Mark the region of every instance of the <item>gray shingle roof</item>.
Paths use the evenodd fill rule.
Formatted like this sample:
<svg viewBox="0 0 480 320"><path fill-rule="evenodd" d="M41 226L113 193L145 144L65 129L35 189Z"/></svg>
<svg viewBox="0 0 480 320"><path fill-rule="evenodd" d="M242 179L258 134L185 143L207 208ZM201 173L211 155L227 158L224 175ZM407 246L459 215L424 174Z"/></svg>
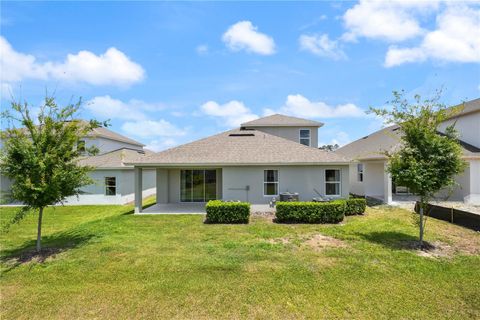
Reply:
<svg viewBox="0 0 480 320"><path fill-rule="evenodd" d="M278 114L268 116L264 117L254 120L247 122L241 124L241 127L254 127L275 126L308 126L319 127L323 126L323 123L315 121L289 116Z"/></svg>
<svg viewBox="0 0 480 320"><path fill-rule="evenodd" d="M141 151L125 148L120 149L105 153L100 155L84 157L79 160L79 164L83 166L91 166L97 168L125 168L132 167L125 164L127 162L133 161L139 158L143 158L150 155L154 154L155 152L145 149Z"/></svg>
<svg viewBox="0 0 480 320"><path fill-rule="evenodd" d="M480 98L476 98L478 99L471 100L459 105L463 107L462 108L460 112L452 117L453 118L464 116L470 114L474 112L479 112L480 110Z"/></svg>
<svg viewBox="0 0 480 320"><path fill-rule="evenodd" d="M386 159L385 152L392 152L401 146L401 131L398 125L392 125L348 144L336 150L335 153L354 160L365 160ZM474 146L468 144L462 141L460 141L463 151L463 157L480 157L480 150Z"/></svg>
<svg viewBox="0 0 480 320"><path fill-rule="evenodd" d="M163 151L131 162L137 165L163 165L167 166L184 165L291 165L295 164L316 165L336 163L349 163L343 156L311 147L279 137L255 130L246 130L234 129L200 140Z"/></svg>

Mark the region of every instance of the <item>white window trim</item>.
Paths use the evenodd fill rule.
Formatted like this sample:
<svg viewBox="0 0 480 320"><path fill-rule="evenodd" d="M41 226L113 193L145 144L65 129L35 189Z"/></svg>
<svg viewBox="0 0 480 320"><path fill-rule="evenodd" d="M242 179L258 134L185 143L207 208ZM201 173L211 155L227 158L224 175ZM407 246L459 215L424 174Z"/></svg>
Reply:
<svg viewBox="0 0 480 320"><path fill-rule="evenodd" d="M116 196L118 194L117 191L118 187L117 182L117 177L115 176L105 176L104 179L104 186L105 184L104 195L107 196ZM115 190L115 194L113 195L108 195L107 192L107 188L106 179L108 178L114 178L115 180L115 186L114 184ZM107 186L110 187L112 187L112 185Z"/></svg>
<svg viewBox="0 0 480 320"><path fill-rule="evenodd" d="M342 170L338 168L327 168L324 170L324 174L325 192L325 196L332 197L341 197L342 193ZM326 171L328 171L329 170L335 170L339 171L339 181L327 181L326 175ZM336 184L338 183L339 185L339 194L331 194L327 195L326 190L326 185L329 184Z"/></svg>
<svg viewBox="0 0 480 320"><path fill-rule="evenodd" d="M363 183L364 177L364 165L360 163L357 163L357 182ZM362 170L360 171L358 170L359 166L360 165L362 166ZM362 177L361 181L360 179L360 174Z"/></svg>
<svg viewBox="0 0 480 320"><path fill-rule="evenodd" d="M299 130L299 143L301 143L301 139L308 139L306 138L302 138L301 135L301 131L304 130L308 130L309 134L308 140L309 142L308 146L311 146L311 129L306 128L302 128L300 129Z"/></svg>
<svg viewBox="0 0 480 320"><path fill-rule="evenodd" d="M279 196L279 191L280 187L279 183L280 179L280 173L278 169L264 169L262 173L263 173L263 179L262 188L262 192L264 197L275 197ZM276 183L277 185L277 194L273 195L266 195L265 192L265 184L267 183ZM269 182L265 181L265 171L270 171L268 170L277 171L277 182Z"/></svg>

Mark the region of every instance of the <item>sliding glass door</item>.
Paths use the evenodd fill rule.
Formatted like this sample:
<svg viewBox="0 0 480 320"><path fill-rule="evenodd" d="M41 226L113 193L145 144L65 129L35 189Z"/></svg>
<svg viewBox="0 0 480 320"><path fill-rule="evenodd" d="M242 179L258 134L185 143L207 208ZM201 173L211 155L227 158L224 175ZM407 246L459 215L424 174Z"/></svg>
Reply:
<svg viewBox="0 0 480 320"><path fill-rule="evenodd" d="M181 170L181 181L180 186L181 202L204 202L216 199L216 170L215 169L211 170Z"/></svg>

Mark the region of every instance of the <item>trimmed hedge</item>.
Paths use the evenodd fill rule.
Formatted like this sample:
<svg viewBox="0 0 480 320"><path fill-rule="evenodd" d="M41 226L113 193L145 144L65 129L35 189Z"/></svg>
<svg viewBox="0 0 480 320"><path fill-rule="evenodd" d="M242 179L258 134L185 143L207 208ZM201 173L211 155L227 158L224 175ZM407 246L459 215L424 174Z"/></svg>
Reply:
<svg viewBox="0 0 480 320"><path fill-rule="evenodd" d="M365 212L366 204L366 199L348 199L346 200L336 200L328 202L277 202L276 207L276 222L285 223L337 223L343 221L345 215L353 215L362 214Z"/></svg>
<svg viewBox="0 0 480 320"><path fill-rule="evenodd" d="M344 219L345 201L333 201L331 202L277 202L276 207L276 222L285 223L336 223L340 222Z"/></svg>
<svg viewBox="0 0 480 320"><path fill-rule="evenodd" d="M343 200L346 201L346 206L345 215L357 215L364 214L366 207L366 199L364 198L350 198L352 199Z"/></svg>
<svg viewBox="0 0 480 320"><path fill-rule="evenodd" d="M206 205L206 219L205 223L223 223L227 224L248 223L250 214L250 203L244 202L224 202L220 200L211 200Z"/></svg>

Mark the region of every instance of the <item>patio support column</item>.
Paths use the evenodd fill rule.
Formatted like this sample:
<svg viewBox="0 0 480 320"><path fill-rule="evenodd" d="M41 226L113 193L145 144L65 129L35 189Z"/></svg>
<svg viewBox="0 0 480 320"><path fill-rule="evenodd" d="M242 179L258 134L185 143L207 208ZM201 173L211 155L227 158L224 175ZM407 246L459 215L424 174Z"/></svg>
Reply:
<svg viewBox="0 0 480 320"><path fill-rule="evenodd" d="M387 170L387 162L385 162L384 167L384 202L387 204L391 204L392 202L392 180L391 175Z"/></svg>
<svg viewBox="0 0 480 320"><path fill-rule="evenodd" d="M142 178L142 168L136 167L134 169L134 205L135 207L134 212L139 214L142 210L142 192L143 186L142 188L143 183Z"/></svg>

